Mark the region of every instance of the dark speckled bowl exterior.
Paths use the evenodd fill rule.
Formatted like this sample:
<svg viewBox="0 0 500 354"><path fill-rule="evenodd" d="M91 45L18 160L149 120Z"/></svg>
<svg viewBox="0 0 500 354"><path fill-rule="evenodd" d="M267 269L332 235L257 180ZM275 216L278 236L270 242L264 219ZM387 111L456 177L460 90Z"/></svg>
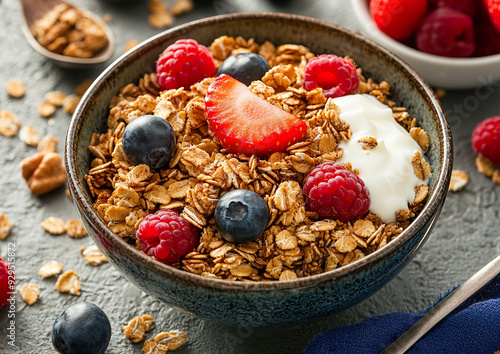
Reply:
<svg viewBox="0 0 500 354"><path fill-rule="evenodd" d="M65 159L70 191L90 235L112 264L133 283L145 292L173 306L208 320L235 326L275 326L302 322L344 310L370 296L395 276L413 257L421 247L437 219L446 196L452 166L452 148L451 135L444 113L436 96L420 76L394 55L361 36L326 22L300 16L272 13L225 15L192 22L162 33L146 41L111 64L98 78L84 96L71 121L66 140ZM418 117L420 125L428 132L431 142L428 159L434 171L430 179L430 196L424 209L410 226L395 240L380 250L354 263L330 272L290 281L253 283L226 281L206 278L166 266L135 250L110 231L93 209L91 197L83 177L89 169L91 158L88 147L93 132L104 132L110 100L126 84L137 81L145 73L153 71L156 60L165 47L182 38L192 38L207 46L220 35L243 36L261 43L268 39L275 44L292 43L305 45L315 53L334 53L341 56L350 55L363 70L365 75L378 81L385 80L392 85L393 99L399 104L407 107L412 116Z"/></svg>

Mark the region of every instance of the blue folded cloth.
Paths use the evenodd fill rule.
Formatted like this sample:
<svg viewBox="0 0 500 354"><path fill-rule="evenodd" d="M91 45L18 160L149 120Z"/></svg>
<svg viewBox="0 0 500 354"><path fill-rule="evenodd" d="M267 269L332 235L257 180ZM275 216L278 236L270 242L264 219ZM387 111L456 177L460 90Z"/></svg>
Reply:
<svg viewBox="0 0 500 354"><path fill-rule="evenodd" d="M500 349L500 277L497 277L439 323L410 349L407 353L451 353L492 354ZM303 352L304 354L319 353L347 353L352 354L361 353L365 354L380 353L422 317L430 308L417 313L406 313L398 312L369 318L357 324L335 328L314 338ZM437 302L446 296L444 294Z"/></svg>

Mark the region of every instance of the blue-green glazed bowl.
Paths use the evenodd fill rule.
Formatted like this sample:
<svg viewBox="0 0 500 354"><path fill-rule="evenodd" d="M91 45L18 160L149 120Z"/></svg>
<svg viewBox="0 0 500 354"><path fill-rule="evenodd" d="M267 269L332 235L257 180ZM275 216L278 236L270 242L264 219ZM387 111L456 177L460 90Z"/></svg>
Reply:
<svg viewBox="0 0 500 354"><path fill-rule="evenodd" d="M437 219L446 196L452 165L452 145L450 131L441 106L434 93L418 74L396 56L360 35L331 24L314 19L295 15L271 13L224 15L192 22L164 32L144 42L118 59L101 74L84 96L71 121L66 140L65 159L69 188L89 234L111 263L127 278L146 293L171 305L207 320L235 326L276 326L302 322L344 310L370 296L395 276L413 257L420 249ZM154 71L156 59L167 46L182 38L192 38L207 46L220 35L241 36L261 42L269 40L275 44L293 43L308 46L315 54L334 53L341 56L350 55L362 69L365 75L378 81L385 80L391 84L392 98L400 105L407 107L411 115L420 118L419 123L431 137L431 145L427 157L434 171L429 182L430 190L428 200L423 210L400 236L383 248L358 261L327 273L289 281L263 282L235 282L206 278L167 266L137 251L111 232L92 208L92 200L84 179L92 160L88 147L93 132L104 132L110 100L126 84L137 81L146 73Z"/></svg>

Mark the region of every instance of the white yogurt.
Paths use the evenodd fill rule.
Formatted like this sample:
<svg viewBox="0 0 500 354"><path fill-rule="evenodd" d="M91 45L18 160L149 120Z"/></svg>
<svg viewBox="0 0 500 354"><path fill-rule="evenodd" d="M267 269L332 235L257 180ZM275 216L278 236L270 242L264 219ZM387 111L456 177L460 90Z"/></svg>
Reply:
<svg viewBox="0 0 500 354"><path fill-rule="evenodd" d="M411 161L416 151L423 153L420 147L405 129L399 125L393 117L391 109L372 96L364 94L355 94L332 99L340 109L340 118L351 126L352 136L349 141L342 141L339 145L344 151L342 158L337 161L342 163L350 162L354 168L359 169L359 175L369 190L371 202L369 211L379 215L384 223L395 222L395 214L398 210L405 209L415 198L415 186L428 182L420 180L414 173ZM374 137L378 143L376 147L368 150L364 150L358 140L365 137Z"/></svg>

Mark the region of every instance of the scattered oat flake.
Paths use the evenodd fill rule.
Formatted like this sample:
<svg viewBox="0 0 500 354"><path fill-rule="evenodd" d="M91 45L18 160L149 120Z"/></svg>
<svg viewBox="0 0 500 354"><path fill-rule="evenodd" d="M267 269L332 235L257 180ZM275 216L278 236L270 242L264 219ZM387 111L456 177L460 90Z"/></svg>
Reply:
<svg viewBox="0 0 500 354"><path fill-rule="evenodd" d="M435 92L438 98L441 99L445 97L447 93L446 90L445 90L441 88L437 88Z"/></svg>
<svg viewBox="0 0 500 354"><path fill-rule="evenodd" d="M17 118L11 111L7 110L2 110L4 111L0 111L0 134L5 136L7 137L11 137L16 135L21 125L20 121Z"/></svg>
<svg viewBox="0 0 500 354"><path fill-rule="evenodd" d="M476 166L478 171L488 177L492 177L494 172L495 172L495 167L493 163L487 158L481 155L479 155L476 159Z"/></svg>
<svg viewBox="0 0 500 354"><path fill-rule="evenodd" d="M24 302L29 305L32 305L37 301L40 294L40 291L38 286L34 284L28 283L30 284L25 284L20 288L19 293Z"/></svg>
<svg viewBox="0 0 500 354"><path fill-rule="evenodd" d="M167 4L165 1L157 0L152 0L148 2L148 10L153 13L156 12L163 12L167 11Z"/></svg>
<svg viewBox="0 0 500 354"><path fill-rule="evenodd" d="M122 326L123 333L132 343L136 343L140 342L144 339L145 333L149 331L153 322L153 318L149 315L145 314L140 317L135 317L129 321L126 325Z"/></svg>
<svg viewBox="0 0 500 354"><path fill-rule="evenodd" d="M9 235L12 228L12 226L9 219L7 215L3 213L0 213L0 240L2 240L6 239Z"/></svg>
<svg viewBox="0 0 500 354"><path fill-rule="evenodd" d="M57 138L53 136L48 135L41 139L41 140L38 144L38 151L41 152L56 152L58 143L58 139Z"/></svg>
<svg viewBox="0 0 500 354"><path fill-rule="evenodd" d="M194 6L194 4L192 0L177 0L172 6L171 10L171 14L174 16L178 16L182 14L187 13L193 10Z"/></svg>
<svg viewBox="0 0 500 354"><path fill-rule="evenodd" d="M44 97L46 102L47 102L57 107L62 107L65 97L66 99L66 95L64 92L60 91L51 91L46 93Z"/></svg>
<svg viewBox="0 0 500 354"><path fill-rule="evenodd" d="M132 39L132 40L127 41L125 45L125 52L129 51L130 50L139 44L140 42L136 40Z"/></svg>
<svg viewBox="0 0 500 354"><path fill-rule="evenodd" d="M7 82L6 87L7 93L12 97L16 98L20 98L24 96L26 91L26 89L24 83L20 80L16 79L12 79Z"/></svg>
<svg viewBox="0 0 500 354"><path fill-rule="evenodd" d="M62 234L66 232L66 226L64 222L61 218L55 217L50 217L44 220L43 220L41 224L42 228L48 232L53 235L58 235Z"/></svg>
<svg viewBox="0 0 500 354"><path fill-rule="evenodd" d="M106 23L110 23L113 19L113 15L111 14L105 14L105 15L101 17L101 20Z"/></svg>
<svg viewBox="0 0 500 354"><path fill-rule="evenodd" d="M284 281L297 279L297 277L296 273L292 270L283 270L285 271L281 272L279 279L280 281Z"/></svg>
<svg viewBox="0 0 500 354"><path fill-rule="evenodd" d="M174 21L172 16L167 12L154 12L156 13L152 13L149 17L149 23L151 27L156 28L164 28L168 27L172 25Z"/></svg>
<svg viewBox="0 0 500 354"><path fill-rule="evenodd" d="M158 334L153 338L148 339L143 346L143 354L163 354L169 351L176 350L186 342L187 338L186 334L178 330L167 332L162 332Z"/></svg>
<svg viewBox="0 0 500 354"><path fill-rule="evenodd" d="M88 89L92 84L94 80L92 79L87 79L80 83L75 87L75 93L79 96L83 96Z"/></svg>
<svg viewBox="0 0 500 354"><path fill-rule="evenodd" d="M93 245L88 247L82 246L81 250L84 260L85 261L95 266L97 266L108 261L98 248L96 245Z"/></svg>
<svg viewBox="0 0 500 354"><path fill-rule="evenodd" d="M60 274L63 268L62 264L56 261L50 261L46 263L39 269L39 274L42 278L46 278Z"/></svg>
<svg viewBox="0 0 500 354"><path fill-rule="evenodd" d="M73 270L69 270L59 276L57 280L55 285L58 291L62 293L67 293L78 296L81 294L81 283L79 279L78 274Z"/></svg>
<svg viewBox="0 0 500 354"><path fill-rule="evenodd" d="M448 190L454 192L462 190L468 182L468 176L466 172L462 170L453 170L452 172L451 179Z"/></svg>
<svg viewBox="0 0 500 354"><path fill-rule="evenodd" d="M56 109L57 107L51 103L44 101L38 107L38 112L41 117L47 118L53 115L56 111Z"/></svg>
<svg viewBox="0 0 500 354"><path fill-rule="evenodd" d="M64 112L71 114L73 114L80 101L81 97L77 95L68 95L64 100L63 105L62 107Z"/></svg>
<svg viewBox="0 0 500 354"><path fill-rule="evenodd" d="M86 236L87 232L83 225L82 221L79 219L69 219L66 224L66 231L70 237L76 238L80 238Z"/></svg>
<svg viewBox="0 0 500 354"><path fill-rule="evenodd" d="M19 137L21 141L22 141L27 145L32 146L36 146L40 143L40 139L39 135L34 126L29 125L27 126L23 126L20 131L19 133Z"/></svg>

